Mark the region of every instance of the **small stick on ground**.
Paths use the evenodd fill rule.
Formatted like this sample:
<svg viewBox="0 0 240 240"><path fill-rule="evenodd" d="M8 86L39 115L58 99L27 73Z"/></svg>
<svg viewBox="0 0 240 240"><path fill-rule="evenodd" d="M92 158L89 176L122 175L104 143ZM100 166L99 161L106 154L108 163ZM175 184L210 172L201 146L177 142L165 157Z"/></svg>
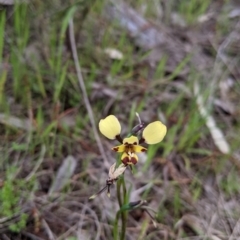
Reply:
<svg viewBox="0 0 240 240"><path fill-rule="evenodd" d="M76 72L77 74L78 82L82 92L84 101L90 120L93 130L94 135L98 145L99 150L103 158L105 167L108 168L110 167L110 164L109 164L102 145L99 135L97 131L96 124L94 119L94 115L92 109L87 93L84 82L78 57L77 52L76 44L74 34L74 25L72 17L69 22L69 31L70 43L72 51L73 58L75 65Z"/></svg>
<svg viewBox="0 0 240 240"><path fill-rule="evenodd" d="M55 240L55 239L54 235L46 221L43 219L42 220L42 225L44 228L48 236L49 240Z"/></svg>

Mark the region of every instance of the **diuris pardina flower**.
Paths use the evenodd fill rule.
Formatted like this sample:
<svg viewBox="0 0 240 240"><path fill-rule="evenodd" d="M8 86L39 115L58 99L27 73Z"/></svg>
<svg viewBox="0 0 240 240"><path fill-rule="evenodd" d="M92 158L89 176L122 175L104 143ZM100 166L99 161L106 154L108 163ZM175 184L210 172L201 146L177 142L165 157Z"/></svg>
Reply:
<svg viewBox="0 0 240 240"><path fill-rule="evenodd" d="M121 145L113 147L112 150L123 153L121 157L121 160L124 165L130 165L134 164L134 165L138 162L138 158L136 153L144 152L148 150L138 144L144 142L148 144L155 144L161 142L165 135L166 135L167 129L165 125L159 121L152 122L145 127L142 133L142 137L139 141L138 137L134 136L127 137L122 140L120 135L121 131L121 126L117 118L113 115L109 115L104 119L100 120L99 125L99 129L102 134L109 139L113 140L115 139L121 142Z"/></svg>

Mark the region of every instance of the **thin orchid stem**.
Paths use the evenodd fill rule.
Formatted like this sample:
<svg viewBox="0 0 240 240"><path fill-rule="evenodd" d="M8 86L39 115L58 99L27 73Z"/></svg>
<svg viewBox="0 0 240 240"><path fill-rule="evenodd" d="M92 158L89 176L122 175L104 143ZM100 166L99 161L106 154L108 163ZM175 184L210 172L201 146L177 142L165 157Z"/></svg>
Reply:
<svg viewBox="0 0 240 240"><path fill-rule="evenodd" d="M120 240L125 240L125 236L127 223L127 218L128 212L126 211L121 211L122 226ZM122 179L122 183L123 199L123 203L126 204L128 199L127 198L127 193L124 177Z"/></svg>
<svg viewBox="0 0 240 240"><path fill-rule="evenodd" d="M117 181L117 197L120 210L117 212L115 221L114 226L114 240L118 240L119 233L118 228L118 224L120 216L121 218L121 229L120 240L125 240L125 236L127 223L127 211L121 211L122 206L127 203L127 192L124 177L123 177Z"/></svg>
<svg viewBox="0 0 240 240"><path fill-rule="evenodd" d="M115 221L114 224L114 231L113 232L114 240L118 240L118 235L119 237L118 231L119 233L118 228L118 223L120 215L120 211L118 211L116 215Z"/></svg>
<svg viewBox="0 0 240 240"><path fill-rule="evenodd" d="M117 182L117 196L119 207L120 209L122 205L123 204L121 196L121 185L122 183L120 178Z"/></svg>
<svg viewBox="0 0 240 240"><path fill-rule="evenodd" d="M118 240L119 233L118 228L118 224L120 215L120 211L118 211L115 218L114 227L113 236L114 234L114 240ZM120 178L117 182L117 197L120 210L122 205L121 192L121 185L122 183Z"/></svg>

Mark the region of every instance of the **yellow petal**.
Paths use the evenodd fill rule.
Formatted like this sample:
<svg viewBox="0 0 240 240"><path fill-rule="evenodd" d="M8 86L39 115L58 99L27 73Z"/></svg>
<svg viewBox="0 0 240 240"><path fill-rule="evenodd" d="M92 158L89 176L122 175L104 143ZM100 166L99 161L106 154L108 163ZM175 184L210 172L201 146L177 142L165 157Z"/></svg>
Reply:
<svg viewBox="0 0 240 240"><path fill-rule="evenodd" d="M123 144L131 144L138 145L139 141L137 137L135 136L131 136L127 138L124 138L123 140Z"/></svg>
<svg viewBox="0 0 240 240"><path fill-rule="evenodd" d="M146 152L147 150L147 149L139 145L134 146L136 145L133 146L134 152L138 153L136 152Z"/></svg>
<svg viewBox="0 0 240 240"><path fill-rule="evenodd" d="M113 147L112 150L116 152L124 152L125 150L125 146L123 145L118 145L120 146Z"/></svg>
<svg viewBox="0 0 240 240"><path fill-rule="evenodd" d="M167 129L165 125L159 121L155 121L155 122L148 124L144 130L142 135L145 140L146 143L149 144L155 144L161 142L165 135L166 135Z"/></svg>
<svg viewBox="0 0 240 240"><path fill-rule="evenodd" d="M121 126L117 118L113 115L110 115L104 119L100 120L99 125L99 129L102 134L106 137L113 140L114 138L115 140L116 136L120 134L121 130Z"/></svg>

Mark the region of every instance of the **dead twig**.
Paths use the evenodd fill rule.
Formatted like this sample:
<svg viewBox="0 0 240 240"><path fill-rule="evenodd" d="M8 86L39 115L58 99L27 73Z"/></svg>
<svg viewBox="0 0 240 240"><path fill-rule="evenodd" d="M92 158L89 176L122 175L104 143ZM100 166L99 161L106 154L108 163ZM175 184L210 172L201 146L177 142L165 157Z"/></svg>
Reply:
<svg viewBox="0 0 240 240"><path fill-rule="evenodd" d="M42 220L42 226L43 226L45 230L47 235L48 235L49 240L55 240L55 239L54 235L46 221L43 219Z"/></svg>
<svg viewBox="0 0 240 240"><path fill-rule="evenodd" d="M33 240L44 240L44 239L37 236L29 232L22 231L21 233L25 236Z"/></svg>
<svg viewBox="0 0 240 240"><path fill-rule="evenodd" d="M97 130L93 112L87 93L84 82L78 57L77 52L76 44L74 34L74 26L73 19L70 19L69 24L69 33L71 48L76 71L79 85L82 92L84 101L90 120L93 130L94 135L97 142L98 147L101 154L103 158L105 167L109 168L110 166L110 164L109 164L106 156Z"/></svg>

